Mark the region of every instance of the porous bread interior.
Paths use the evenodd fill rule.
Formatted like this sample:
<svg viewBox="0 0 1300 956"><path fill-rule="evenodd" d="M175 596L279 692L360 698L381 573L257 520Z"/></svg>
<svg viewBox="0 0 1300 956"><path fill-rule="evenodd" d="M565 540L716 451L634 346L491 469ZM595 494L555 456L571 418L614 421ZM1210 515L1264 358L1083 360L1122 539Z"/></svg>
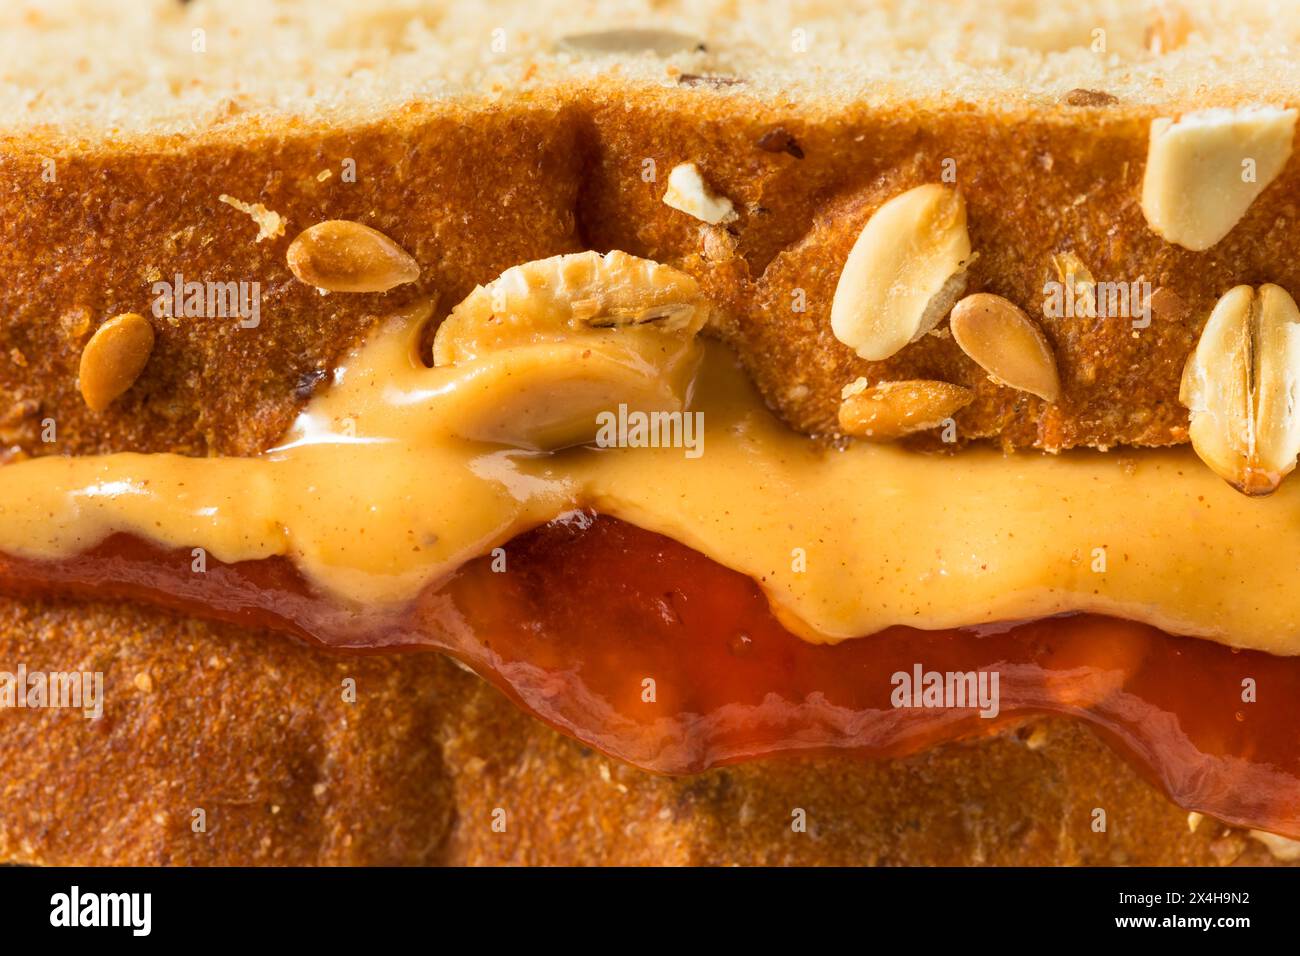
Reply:
<svg viewBox="0 0 1300 956"><path fill-rule="evenodd" d="M709 87L708 96L746 92L831 110L837 103L968 102L990 110L1054 103L1073 89L1103 90L1129 105L1172 111L1255 102L1292 105L1300 83L1300 16L1293 0L884 0L540 0L485 3L468 0L369 0L357 3L286 0L9 0L0 7L0 113L9 132L38 127L78 136L203 132L246 120L303 117L335 122L362 119L412 101L467 97L505 99L520 91L592 82L676 86L682 73L743 78L743 85ZM649 53L584 57L556 52L556 39L569 34L640 26L675 30L698 38L705 48L659 57ZM1171 53L1150 50L1148 32L1163 22L1191 30Z"/></svg>

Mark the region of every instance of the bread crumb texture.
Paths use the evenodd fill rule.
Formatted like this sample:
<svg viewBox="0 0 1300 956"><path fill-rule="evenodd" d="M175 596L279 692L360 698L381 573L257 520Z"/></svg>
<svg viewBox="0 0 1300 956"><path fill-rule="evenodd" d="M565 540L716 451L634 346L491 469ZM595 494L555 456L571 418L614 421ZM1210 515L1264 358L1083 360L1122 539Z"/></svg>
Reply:
<svg viewBox="0 0 1300 956"><path fill-rule="evenodd" d="M1130 103L1179 106L1196 103L1212 77L1215 100L1286 98L1300 86L1300 67L1292 53L1300 23L1289 0L1151 0L1090 0L1051 4L1025 0L882 0L854 5L812 0L544 0L527 3L485 4L468 0L398 0L345 4L284 0L142 0L9 0L0 13L0 113L13 125L89 126L100 131L197 131L238 116L359 118L412 100L472 96L511 97L520 91L612 80L633 85L675 85L682 75L742 78L749 92L824 104L939 98L948 101L1052 102L1076 89L1099 89ZM637 28L674 31L687 39L677 50L640 51L626 40L578 44L560 42L567 36Z"/></svg>

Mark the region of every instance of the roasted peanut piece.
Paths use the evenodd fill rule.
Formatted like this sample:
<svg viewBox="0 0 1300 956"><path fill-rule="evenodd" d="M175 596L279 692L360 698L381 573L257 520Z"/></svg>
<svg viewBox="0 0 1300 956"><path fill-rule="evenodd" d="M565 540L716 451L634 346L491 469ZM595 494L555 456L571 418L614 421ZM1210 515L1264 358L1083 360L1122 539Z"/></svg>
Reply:
<svg viewBox="0 0 1300 956"><path fill-rule="evenodd" d="M973 394L970 389L945 382L926 380L910 380L879 383L871 387L864 377L844 388L838 415L840 427L848 435L878 441L887 441L940 426L957 411L972 402Z"/></svg>
<svg viewBox="0 0 1300 956"><path fill-rule="evenodd" d="M1273 858L1279 861L1288 863L1300 862L1300 841L1288 838L1265 831L1252 829L1248 831L1248 835L1265 846Z"/></svg>
<svg viewBox="0 0 1300 956"><path fill-rule="evenodd" d="M713 193L705 183L700 171L694 163L683 163L673 168L668 179L668 186L662 201L667 205L713 226L734 221L738 216L730 199Z"/></svg>
<svg viewBox="0 0 1300 956"><path fill-rule="evenodd" d="M435 366L461 368L456 388L445 400L458 404L451 417L461 438L548 451L589 441L596 435L597 414L623 405L646 412L683 410L702 352L695 337L710 315L695 279L670 267L615 251L603 256L594 252L558 256L514 267L468 296L440 325L434 341Z"/></svg>
<svg viewBox="0 0 1300 956"><path fill-rule="evenodd" d="M1300 445L1300 312L1290 294L1277 285L1265 284L1257 290L1245 285L1233 288L1218 301L1183 371L1179 399L1190 411L1190 440L1199 457L1217 474L1248 496L1270 495L1295 466Z"/></svg>
<svg viewBox="0 0 1300 956"><path fill-rule="evenodd" d="M1060 398L1060 383L1055 356L1043 331L1025 312L1003 297L986 293L980 293L962 298L951 311L950 324L953 338L965 353L984 369L995 382L1033 394L1052 404Z"/></svg>
<svg viewBox="0 0 1300 956"><path fill-rule="evenodd" d="M706 323L711 312L694 278L669 266L614 250L605 255L588 252L555 256L512 267L487 285L478 287L453 309L437 330L433 352L435 366L458 364L504 348L564 340L591 330L642 327L662 333L685 333L691 338Z"/></svg>
<svg viewBox="0 0 1300 956"><path fill-rule="evenodd" d="M149 321L137 313L124 313L108 320L94 333L82 352L79 368L79 388L88 407L95 411L102 411L132 386L144 369L154 347L155 333Z"/></svg>
<svg viewBox="0 0 1300 956"><path fill-rule="evenodd" d="M537 451L549 451L590 442L598 431L598 414L625 406L645 413L683 411L689 381L696 372L698 353L684 345L661 366L646 362L644 354L612 342L594 346L587 341L545 343L508 349L462 366L455 388L443 396L442 405L460 438Z"/></svg>
<svg viewBox="0 0 1300 956"><path fill-rule="evenodd" d="M919 186L889 200L870 218L851 251L839 279L831 307L831 326L836 337L866 360L884 360L936 327L965 288L965 269L971 258L964 200L957 191L937 184Z"/></svg>
<svg viewBox="0 0 1300 956"><path fill-rule="evenodd" d="M418 279L421 271L413 257L382 233L360 223L346 220L331 220L316 224L297 236L287 250L288 267L300 281L329 292L383 292Z"/></svg>
<svg viewBox="0 0 1300 956"><path fill-rule="evenodd" d="M1152 121L1141 203L1149 227L1168 241L1193 251L1207 250L1228 235L1261 192L1278 176L1291 155L1297 110L1266 107L1251 107L1240 109L1213 109L1184 113L1177 121L1166 117Z"/></svg>

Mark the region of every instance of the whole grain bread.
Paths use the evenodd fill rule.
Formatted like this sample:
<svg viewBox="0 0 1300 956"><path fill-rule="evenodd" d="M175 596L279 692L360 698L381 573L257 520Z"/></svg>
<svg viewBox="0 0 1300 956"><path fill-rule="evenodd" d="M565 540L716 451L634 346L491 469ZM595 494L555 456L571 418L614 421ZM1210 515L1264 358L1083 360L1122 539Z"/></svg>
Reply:
<svg viewBox="0 0 1300 956"><path fill-rule="evenodd" d="M976 399L956 416L961 438L1050 450L1185 442L1188 413L1177 402L1179 374L1213 303L1231 285L1269 281L1300 293L1295 156L1222 242L1198 254L1163 241L1146 223L1139 202L1151 120L1211 106L1300 106L1299 21L1283 4L1058 4L890 0L852 11L810 3L528 3L497 10L475 4L231 2L115 4L54 0L5 5L0 21L0 442L10 456L135 450L247 456L276 440L337 358L389 310L435 295L441 312L509 266L566 251L620 249L681 267L699 280L723 316L714 332L734 347L767 400L794 428L834 439L841 386L858 378L937 378L971 387ZM1008 736L895 762L769 762L672 781L611 764L520 715L481 682L437 657L338 660L267 634L246 633L130 606L2 602L0 659L66 668L93 659L132 702L106 722L1 712L0 858L36 862L1226 862L1259 858L1243 837L1208 823L1199 830L1081 728L1050 721L1042 748ZM913 185L939 181L949 159L966 201L975 259L968 290L998 292L1041 320L1061 368L1062 400L1054 405L995 384L944 334L927 337L882 363L864 362L832 336L828 316L839 271L861 227L880 204ZM284 249L301 230L324 219L356 219L390 236L420 262L421 280L387 293L321 296L289 273ZM89 411L76 388L79 352L101 322L125 310L150 316L158 340L137 384L101 414ZM1068 253L1100 280L1149 280L1156 292L1152 325L1044 318L1042 287ZM261 322L151 317L152 283L184 279L262 283ZM661 202L669 169L691 161L739 213L735 222L711 227ZM565 36L633 25L678 31L673 52L591 53ZM339 711L335 689L342 674L358 674L365 719ZM1101 838L1088 830L1087 811L1103 803L1120 822ZM278 214L284 231L266 230L225 196ZM792 806L810 808L809 840L796 840L787 823ZM202 838L191 831L191 810L210 805L214 824ZM506 835L487 827L494 806L513 814Z"/></svg>

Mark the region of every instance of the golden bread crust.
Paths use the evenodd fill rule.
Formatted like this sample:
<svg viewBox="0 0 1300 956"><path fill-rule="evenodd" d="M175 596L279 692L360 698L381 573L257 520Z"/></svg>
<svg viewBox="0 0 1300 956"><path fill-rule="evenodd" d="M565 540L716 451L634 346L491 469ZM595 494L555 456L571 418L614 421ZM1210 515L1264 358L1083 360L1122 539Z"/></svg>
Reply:
<svg viewBox="0 0 1300 956"><path fill-rule="evenodd" d="M738 352L769 402L797 429L833 435L841 386L857 379L937 378L973 387L976 400L956 416L961 439L992 438L1009 447L1156 445L1186 441L1186 411L1176 401L1181 367L1216 299L1234 284L1270 281L1300 292L1300 266L1288 252L1296 233L1300 163L1294 157L1225 240L1198 254L1164 242L1148 228L1138 205L1150 112L1122 105L987 112L959 103L946 110L846 108L827 114L700 87L628 90L602 87L534 95L511 106L421 105L361 129L227 127L194 142L166 139L148 149L15 140L0 143L1 232L7 259L0 287L0 391L23 413L5 424L11 444L34 444L32 422L50 416L60 424L57 451L80 453L107 447L248 455L278 437L314 379L383 312L423 295L438 294L442 315L472 288L518 262L582 248L619 249L680 266L698 278L725 312L718 331ZM1041 318L1044 282L1057 279L1051 255L1072 251L1098 281L1150 281L1155 294L1151 327L1137 331L1124 319L1042 318L1060 365L1063 393L1056 406L991 382L941 330L882 362L865 362L834 338L827 318L839 270L863 224L880 204L913 185L940 180L945 159L953 159L976 253L968 290L1000 293ZM76 361L89 333L117 311L150 312L153 282L181 272L187 279L262 282L262 326L248 331L225 319L154 319L159 342L138 386L102 416L92 417L76 392ZM321 296L291 277L283 253L298 231L327 218L354 218L391 236L421 263L421 281L383 294ZM741 218L729 228L704 224L661 203L669 169L695 161L712 187L734 201ZM285 235L257 243L254 221L218 199L223 194L264 205L287 219ZM776 130L793 139L804 158L758 145ZM343 181L343 160L356 160L356 183ZM42 180L44 158L55 160L55 182ZM652 159L655 182L642 178Z"/></svg>

